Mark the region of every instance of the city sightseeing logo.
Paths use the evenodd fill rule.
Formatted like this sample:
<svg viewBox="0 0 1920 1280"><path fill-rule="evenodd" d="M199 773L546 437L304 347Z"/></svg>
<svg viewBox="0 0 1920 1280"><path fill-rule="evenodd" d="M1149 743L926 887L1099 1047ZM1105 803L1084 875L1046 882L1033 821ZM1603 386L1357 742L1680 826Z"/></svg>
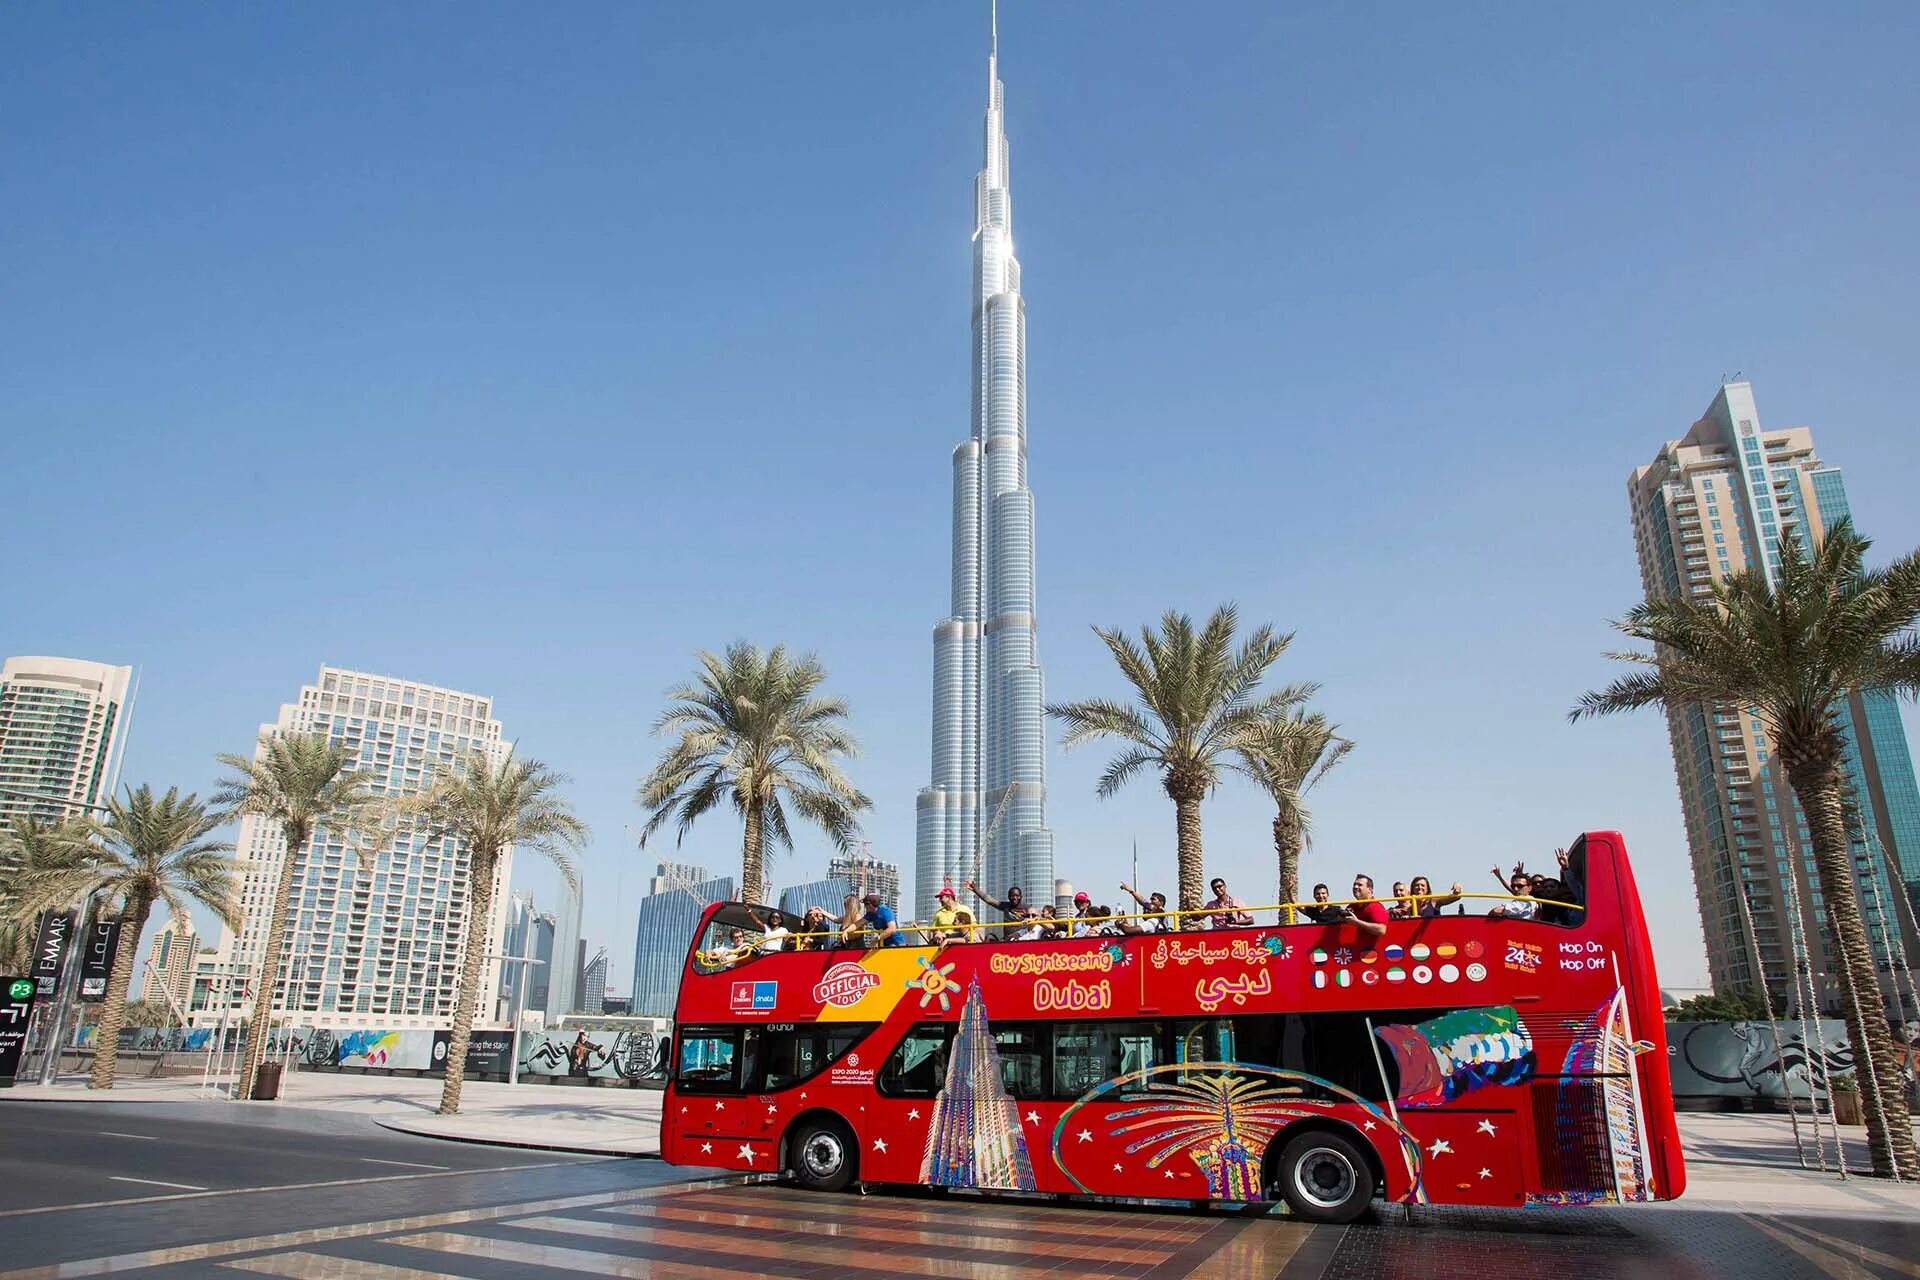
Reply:
<svg viewBox="0 0 1920 1280"><path fill-rule="evenodd" d="M844 1008L856 1004L871 990L881 984L878 975L853 962L842 962L832 966L815 986L813 996L816 1002Z"/></svg>

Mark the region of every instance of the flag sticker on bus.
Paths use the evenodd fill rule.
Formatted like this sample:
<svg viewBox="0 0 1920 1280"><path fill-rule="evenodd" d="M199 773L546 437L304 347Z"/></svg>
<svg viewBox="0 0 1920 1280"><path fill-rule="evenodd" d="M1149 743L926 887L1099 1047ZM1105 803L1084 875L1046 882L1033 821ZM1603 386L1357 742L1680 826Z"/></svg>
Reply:
<svg viewBox="0 0 1920 1280"><path fill-rule="evenodd" d="M1328 952L1323 948L1315 947L1310 954L1314 964L1322 964L1326 963L1329 957Z"/></svg>
<svg viewBox="0 0 1920 1280"><path fill-rule="evenodd" d="M769 1011L775 1008L777 996L777 981L736 981L731 984L730 999L730 1011Z"/></svg>

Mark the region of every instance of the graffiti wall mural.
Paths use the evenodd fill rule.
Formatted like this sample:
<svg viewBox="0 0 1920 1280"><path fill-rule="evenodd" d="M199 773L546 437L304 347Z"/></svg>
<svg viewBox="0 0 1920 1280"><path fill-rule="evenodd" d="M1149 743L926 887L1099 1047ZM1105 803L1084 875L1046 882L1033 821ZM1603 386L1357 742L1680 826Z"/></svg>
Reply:
<svg viewBox="0 0 1920 1280"><path fill-rule="evenodd" d="M529 1075L636 1081L662 1075L671 1057L671 1036L663 1032L659 1037L646 1028L614 1029L573 1028L546 1032L523 1032L519 1038L520 1072Z"/></svg>

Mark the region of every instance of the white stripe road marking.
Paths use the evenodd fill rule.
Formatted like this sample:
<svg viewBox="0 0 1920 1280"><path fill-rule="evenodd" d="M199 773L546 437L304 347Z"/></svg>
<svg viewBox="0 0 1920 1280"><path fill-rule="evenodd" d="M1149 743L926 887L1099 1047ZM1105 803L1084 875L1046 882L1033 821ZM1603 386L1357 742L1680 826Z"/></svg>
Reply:
<svg viewBox="0 0 1920 1280"><path fill-rule="evenodd" d="M446 1170L451 1167L431 1164L385 1159L362 1157L363 1162L422 1169L435 1170Z"/></svg>
<svg viewBox="0 0 1920 1280"><path fill-rule="evenodd" d="M130 1183L158 1186L187 1191L205 1191L206 1187L197 1185L158 1180L114 1175L110 1176L110 1180Z"/></svg>
<svg viewBox="0 0 1920 1280"><path fill-rule="evenodd" d="M153 1135L143 1135L114 1131L98 1131L99 1135L138 1140L159 1140Z"/></svg>

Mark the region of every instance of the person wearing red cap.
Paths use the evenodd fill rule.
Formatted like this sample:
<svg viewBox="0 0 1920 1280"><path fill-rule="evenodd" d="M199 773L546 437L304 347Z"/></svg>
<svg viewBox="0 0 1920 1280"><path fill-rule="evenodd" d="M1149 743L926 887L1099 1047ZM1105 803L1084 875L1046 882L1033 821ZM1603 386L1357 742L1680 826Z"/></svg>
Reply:
<svg viewBox="0 0 1920 1280"><path fill-rule="evenodd" d="M1076 938L1093 937L1096 932L1093 920L1095 913L1090 894L1081 890L1074 895L1074 911L1069 936Z"/></svg>
<svg viewBox="0 0 1920 1280"><path fill-rule="evenodd" d="M959 917L964 914L957 909L957 896L954 889L949 886L943 886L936 895L938 906L931 919L931 927L923 931L927 941L935 946L966 940L965 933Z"/></svg>

